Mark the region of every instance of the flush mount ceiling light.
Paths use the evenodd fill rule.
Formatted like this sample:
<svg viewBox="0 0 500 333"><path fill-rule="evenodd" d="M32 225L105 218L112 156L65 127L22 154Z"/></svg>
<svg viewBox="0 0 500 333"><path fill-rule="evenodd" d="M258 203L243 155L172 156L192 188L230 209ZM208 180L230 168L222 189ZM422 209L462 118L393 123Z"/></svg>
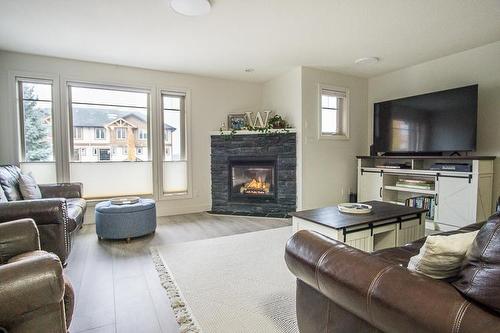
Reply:
<svg viewBox="0 0 500 333"><path fill-rule="evenodd" d="M364 65L370 64L374 64L378 62L379 62L380 59L377 57L363 57L365 58L360 58L356 60L355 59L355 64Z"/></svg>
<svg viewBox="0 0 500 333"><path fill-rule="evenodd" d="M211 7L209 0L171 0L170 4L173 10L178 13L183 15L190 16L199 16L209 14Z"/></svg>

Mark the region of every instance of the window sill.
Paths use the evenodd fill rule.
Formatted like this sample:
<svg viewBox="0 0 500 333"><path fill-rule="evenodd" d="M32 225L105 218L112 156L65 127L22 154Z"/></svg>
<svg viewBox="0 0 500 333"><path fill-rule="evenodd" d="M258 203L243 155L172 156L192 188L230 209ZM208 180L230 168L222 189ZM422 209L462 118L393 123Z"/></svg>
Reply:
<svg viewBox="0 0 500 333"><path fill-rule="evenodd" d="M187 192L181 192L177 193L163 193L159 199L161 201L177 200L188 199L192 199L193 197L191 193Z"/></svg>
<svg viewBox="0 0 500 333"><path fill-rule="evenodd" d="M319 136L319 140L325 140L342 141L346 141L350 139L351 138L347 135L343 134L320 134Z"/></svg>

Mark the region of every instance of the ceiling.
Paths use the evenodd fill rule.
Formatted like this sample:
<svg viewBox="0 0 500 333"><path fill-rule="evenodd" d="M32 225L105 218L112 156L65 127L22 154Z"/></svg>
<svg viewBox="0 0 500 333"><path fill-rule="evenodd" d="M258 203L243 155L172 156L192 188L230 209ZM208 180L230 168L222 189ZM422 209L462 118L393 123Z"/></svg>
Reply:
<svg viewBox="0 0 500 333"><path fill-rule="evenodd" d="M265 81L298 65L320 68L365 77L373 76L500 40L500 0L229 0L212 0L212 10L209 15L200 17L186 17L173 12L166 0L0 0L0 49L106 63L251 81ZM382 61L373 65L354 65L355 58L378 56ZM254 72L246 73L244 68L255 68Z"/></svg>

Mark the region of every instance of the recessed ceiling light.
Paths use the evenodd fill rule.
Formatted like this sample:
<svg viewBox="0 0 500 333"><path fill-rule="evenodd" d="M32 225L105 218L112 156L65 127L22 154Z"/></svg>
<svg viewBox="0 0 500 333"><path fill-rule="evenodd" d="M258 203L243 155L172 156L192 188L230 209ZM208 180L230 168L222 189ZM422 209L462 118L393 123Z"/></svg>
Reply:
<svg viewBox="0 0 500 333"><path fill-rule="evenodd" d="M243 70L247 73L250 73L256 71L252 68L247 68Z"/></svg>
<svg viewBox="0 0 500 333"><path fill-rule="evenodd" d="M170 4L173 10L178 13L183 15L190 16L199 16L209 14L211 7L209 0L171 0Z"/></svg>
<svg viewBox="0 0 500 333"><path fill-rule="evenodd" d="M362 65L369 64L374 64L378 62L379 62L380 58L376 57L363 57L365 58L360 58L356 60L355 59L355 64L364 64Z"/></svg>

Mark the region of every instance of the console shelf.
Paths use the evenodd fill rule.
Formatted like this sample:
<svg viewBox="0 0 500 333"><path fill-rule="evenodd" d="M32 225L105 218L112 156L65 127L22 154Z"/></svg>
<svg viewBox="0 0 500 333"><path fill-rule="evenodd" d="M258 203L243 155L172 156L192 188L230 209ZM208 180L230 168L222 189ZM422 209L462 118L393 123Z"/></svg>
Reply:
<svg viewBox="0 0 500 333"><path fill-rule="evenodd" d="M415 193L423 194L434 195L437 193L435 190L429 190L413 188L402 187L394 186L390 186L386 185L385 187L384 185L384 189L388 190L404 192Z"/></svg>
<svg viewBox="0 0 500 333"><path fill-rule="evenodd" d="M432 215L435 220L427 220L427 228L438 230L452 230L472 223L486 220L491 214L493 210L492 190L493 182L493 156L358 156L358 202L375 200L401 204L409 203L415 204L417 200L432 200ZM429 170L434 163L466 163L470 165L470 172L444 170ZM398 183L409 183L418 182L425 183L429 189L425 188L398 186ZM395 163L406 164L406 168L391 168Z"/></svg>

